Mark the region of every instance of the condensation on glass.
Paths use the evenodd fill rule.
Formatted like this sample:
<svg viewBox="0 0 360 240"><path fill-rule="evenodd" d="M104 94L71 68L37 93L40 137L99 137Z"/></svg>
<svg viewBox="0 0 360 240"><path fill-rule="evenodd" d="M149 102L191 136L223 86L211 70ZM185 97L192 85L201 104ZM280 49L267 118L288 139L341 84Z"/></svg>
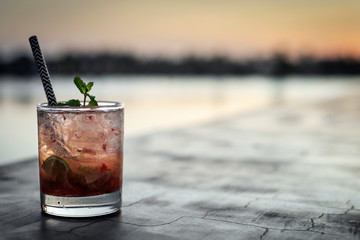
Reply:
<svg viewBox="0 0 360 240"><path fill-rule="evenodd" d="M109 214L120 211L122 196L123 158L124 118L124 103L108 102L98 102L99 106L74 107L64 106L51 107L45 103L37 105L38 123L38 144L41 203L42 211L48 214L66 217L89 217Z"/></svg>

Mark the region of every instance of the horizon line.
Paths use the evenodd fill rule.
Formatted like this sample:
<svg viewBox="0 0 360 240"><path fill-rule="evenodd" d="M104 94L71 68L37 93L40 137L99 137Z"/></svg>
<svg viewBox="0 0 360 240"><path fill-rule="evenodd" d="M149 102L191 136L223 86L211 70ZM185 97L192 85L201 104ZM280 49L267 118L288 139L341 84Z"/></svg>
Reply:
<svg viewBox="0 0 360 240"><path fill-rule="evenodd" d="M69 50L71 49L61 52L45 54L46 59L52 61L62 58L71 56L73 57L82 56L97 57L102 55L118 57L123 56L131 57L141 61L141 57L145 60L151 60L158 59L170 61L182 60L192 58L202 60L208 60L220 58L231 61L242 61L261 60L272 59L278 56L284 57L291 61L297 61L302 59L317 60L346 59L360 61L360 55L354 54L343 53L323 55L309 53L307 52L294 54L288 51L280 50L269 53L257 54L249 54L242 56L235 57L228 54L219 52L207 54L192 53L190 52L175 56L171 54L164 54L160 53L156 54L141 54L134 51L129 51L121 50L117 51L111 50ZM20 49L12 52L12 54L6 53L0 49L0 61L5 62L10 62L21 57L28 57L32 58L32 54L30 50Z"/></svg>

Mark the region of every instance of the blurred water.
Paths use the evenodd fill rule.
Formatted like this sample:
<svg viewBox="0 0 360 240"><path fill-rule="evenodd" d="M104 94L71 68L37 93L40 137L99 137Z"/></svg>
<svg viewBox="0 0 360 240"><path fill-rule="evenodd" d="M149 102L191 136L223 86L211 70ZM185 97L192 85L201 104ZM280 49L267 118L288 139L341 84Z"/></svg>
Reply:
<svg viewBox="0 0 360 240"><path fill-rule="evenodd" d="M253 111L276 104L302 103L323 100L357 93L360 88L360 77L351 78L341 77L332 78L318 77L290 77L280 80L257 76L247 77L178 77L156 76L105 76L99 77L83 76L84 81L95 81L92 93L99 100L106 100L121 101L125 103L125 138L166 129L180 128L203 123L230 116L238 113ZM37 103L46 101L39 77L29 78L1 77L0 82L0 151L1 155L0 164L19 161L37 155L37 131L36 108ZM72 98L77 98L81 99L81 95L73 84L73 77L53 77L52 82L58 100L68 100Z"/></svg>

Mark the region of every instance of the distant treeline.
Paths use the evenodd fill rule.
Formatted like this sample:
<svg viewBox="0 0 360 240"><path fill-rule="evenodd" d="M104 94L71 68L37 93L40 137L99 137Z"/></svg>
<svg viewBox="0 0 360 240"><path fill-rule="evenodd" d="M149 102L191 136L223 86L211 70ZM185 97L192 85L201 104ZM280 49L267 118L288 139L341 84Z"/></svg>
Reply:
<svg viewBox="0 0 360 240"><path fill-rule="evenodd" d="M144 59L126 54L97 54L93 55L77 54L69 54L56 59L47 59L48 68L52 75L97 74L162 74L185 75L242 75L257 74L277 76L283 76L291 74L304 75L360 75L360 60L352 58L337 58L317 59L310 57L302 57L295 60L290 60L285 54L275 54L272 58L265 59L232 60L224 57L203 58L197 57L185 57L179 60L173 60L162 58L148 58ZM33 59L29 56L23 55L9 61L0 60L0 75L30 75L37 74L36 66Z"/></svg>

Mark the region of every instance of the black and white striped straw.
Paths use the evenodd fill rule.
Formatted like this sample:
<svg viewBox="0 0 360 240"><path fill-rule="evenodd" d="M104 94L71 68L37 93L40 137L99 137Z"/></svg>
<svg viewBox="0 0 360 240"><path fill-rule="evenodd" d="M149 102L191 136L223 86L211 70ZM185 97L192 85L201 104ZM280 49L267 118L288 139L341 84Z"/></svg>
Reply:
<svg viewBox="0 0 360 240"><path fill-rule="evenodd" d="M33 36L29 38L30 45L32 50L34 59L36 63L40 77L42 81L46 96L48 101L48 105L51 106L56 106L57 103L55 95L52 86L49 73L47 67L44 57L42 53L36 36Z"/></svg>

